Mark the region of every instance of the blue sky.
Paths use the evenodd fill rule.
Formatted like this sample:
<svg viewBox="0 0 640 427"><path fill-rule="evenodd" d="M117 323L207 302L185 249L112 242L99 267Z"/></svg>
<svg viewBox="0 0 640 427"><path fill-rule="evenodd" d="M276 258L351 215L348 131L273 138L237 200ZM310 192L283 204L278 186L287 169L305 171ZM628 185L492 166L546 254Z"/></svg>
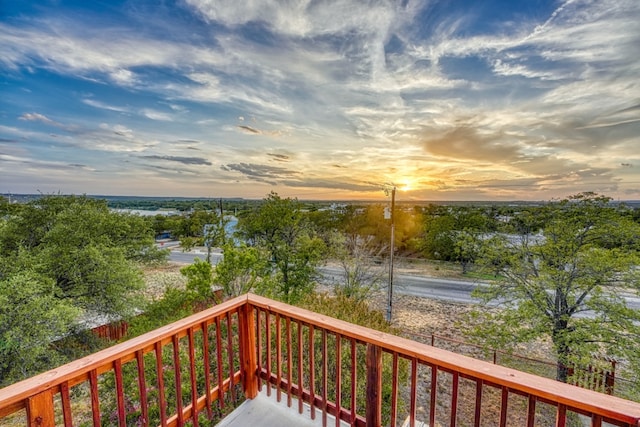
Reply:
<svg viewBox="0 0 640 427"><path fill-rule="evenodd" d="M397 194L400 200L547 200L590 190L619 199L640 199L640 0L511 1L415 0L390 1L230 0L131 1L42 0L0 2L0 192L262 198L271 191L302 199L384 199L381 184L394 183L405 192Z"/></svg>

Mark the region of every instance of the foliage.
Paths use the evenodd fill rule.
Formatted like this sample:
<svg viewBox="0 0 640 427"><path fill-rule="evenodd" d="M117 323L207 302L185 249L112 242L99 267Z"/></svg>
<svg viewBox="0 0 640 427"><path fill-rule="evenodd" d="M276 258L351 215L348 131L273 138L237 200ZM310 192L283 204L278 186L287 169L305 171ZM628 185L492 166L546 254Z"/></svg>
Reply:
<svg viewBox="0 0 640 427"><path fill-rule="evenodd" d="M223 248L223 257L216 266L215 271L214 282L223 288L224 297L235 297L250 292L256 292L262 294L268 293L270 286L268 280L270 267L269 260L267 253L259 248L255 247L250 247L245 244L241 244L238 246L231 244L226 244Z"/></svg>
<svg viewBox="0 0 640 427"><path fill-rule="evenodd" d="M193 295L182 289L172 286L168 286L161 298L150 302L144 307L144 313L131 319L129 323L128 337L133 337L150 331L193 314Z"/></svg>
<svg viewBox="0 0 640 427"><path fill-rule="evenodd" d="M194 299L206 300L212 297L213 269L209 263L196 258L192 264L181 268L180 272L187 278L186 290L193 295Z"/></svg>
<svg viewBox="0 0 640 427"><path fill-rule="evenodd" d="M304 297L299 303L299 306L308 310L359 325L368 327L379 331L393 333L393 329L386 320L383 313L379 311L370 309L368 301L359 300L343 295L331 296L325 293L313 292Z"/></svg>
<svg viewBox="0 0 640 427"><path fill-rule="evenodd" d="M8 278L0 281L0 385L6 385L15 381L24 379L41 369L42 365L49 366L60 361L57 353L49 349L49 343L65 335L80 311L67 302L56 297L54 284L51 279L39 276L32 272L16 273Z"/></svg>
<svg viewBox="0 0 640 427"><path fill-rule="evenodd" d="M8 302L0 305L3 314L11 317L4 326L5 335L32 337L22 340L20 357L31 359L19 365L25 374L31 375L60 360L62 349L49 347L53 338L60 338L74 327L82 329L85 324L80 315L85 317L101 315L111 319L127 317L133 314L139 305L137 291L144 287L139 262L153 263L163 260L168 253L156 249L150 224L142 217L111 212L104 201L84 197L68 196L44 196L25 204L0 204L0 281L5 286L20 286L19 294L38 302L30 315L16 316L16 312L25 308L8 296ZM33 319L46 319L46 324ZM6 341L6 349L13 345ZM42 330L36 332L35 326Z"/></svg>
<svg viewBox="0 0 640 427"><path fill-rule="evenodd" d="M495 347L506 348L514 344L541 339L551 339L558 362L557 379L567 381L567 365L587 366L594 363L594 359L607 357L618 358L638 363L637 349L640 344L640 313L627 307L624 296L639 289L638 253L631 243L640 240L640 227L609 203L609 199L590 193L583 193L561 201L548 204L539 214L545 219L541 235L536 237L526 234L510 239L504 236L497 236L485 242L479 264L490 271L498 273L503 277L487 287L479 287L475 294L486 303L499 302L501 310L493 311L482 308L475 313L477 323L471 332Z"/></svg>
<svg viewBox="0 0 640 427"><path fill-rule="evenodd" d="M268 295L290 303L298 300L305 294L313 289L316 272L316 267L321 260L325 249L324 241L318 237L303 214L300 203L296 200L288 198L282 199L277 194L272 192L267 197L258 209L239 219L238 228L239 233L249 245L264 249L268 252L272 265L272 270L270 280L271 288L265 290Z"/></svg>
<svg viewBox="0 0 640 427"><path fill-rule="evenodd" d="M366 300L376 291L380 289L384 286L384 278L385 270L381 268L373 262L374 244L372 237L348 236L340 234L336 234L332 243L334 250L334 256L340 265L342 272L337 281L333 283L334 294L340 295L360 301Z"/></svg>
<svg viewBox="0 0 640 427"><path fill-rule="evenodd" d="M472 262L476 252L460 248L467 247L462 241L477 237L480 234L494 231L497 227L493 212L487 212L481 208L469 206L456 207L448 206L429 205L424 212L423 235L420 247L425 257L432 259L460 262L465 272L468 264Z"/></svg>
<svg viewBox="0 0 640 427"><path fill-rule="evenodd" d="M481 253L482 238L478 233L468 229L465 229L457 234L457 238L455 242L454 248L455 258L459 261L462 268L462 273L466 275L469 271L469 268L475 261Z"/></svg>

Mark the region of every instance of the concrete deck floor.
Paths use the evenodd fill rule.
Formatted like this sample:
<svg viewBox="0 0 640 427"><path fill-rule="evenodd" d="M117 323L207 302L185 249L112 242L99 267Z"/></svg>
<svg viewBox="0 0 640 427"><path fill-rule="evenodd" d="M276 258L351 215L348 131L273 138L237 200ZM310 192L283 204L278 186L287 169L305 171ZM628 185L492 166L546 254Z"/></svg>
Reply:
<svg viewBox="0 0 640 427"><path fill-rule="evenodd" d="M275 390L272 390L271 396L267 396L266 391L264 390L255 398L244 402L230 414L219 423L216 427L235 427L239 426L264 427L313 427L322 426L322 410L316 410L316 419L312 420L310 416L310 408L305 402L302 415L298 411L298 400L294 398L291 407L287 407L287 401L286 394L282 393L282 398L280 402L277 401ZM332 415L327 415L327 425L335 426L335 419ZM341 422L342 427L348 427L347 423Z"/></svg>

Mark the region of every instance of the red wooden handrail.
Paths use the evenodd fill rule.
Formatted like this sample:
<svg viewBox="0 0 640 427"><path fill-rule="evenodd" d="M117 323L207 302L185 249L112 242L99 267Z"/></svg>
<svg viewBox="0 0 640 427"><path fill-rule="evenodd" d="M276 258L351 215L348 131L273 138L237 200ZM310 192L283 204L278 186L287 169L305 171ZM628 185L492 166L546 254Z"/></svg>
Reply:
<svg viewBox="0 0 640 427"><path fill-rule="evenodd" d="M210 417L216 399L223 408L226 394L235 401L234 384L241 384L246 398L252 398L266 385L268 395L275 386L278 398L285 392L290 407L293 398L299 399L298 411L302 412L302 401L311 405L312 418L319 409L325 423L329 414L354 426L382 424L383 405L390 405L390 424L395 424L399 411L397 407L399 383L400 361L408 360L409 418L412 425L418 417L416 401L419 377L417 371L423 368L431 370L426 377L430 391L428 419L433 426L443 408L448 408L450 425L455 425L461 400L458 396L462 380L476 385L473 425L479 425L482 414L483 387L493 387L501 393L502 409L498 418L506 424L509 397L513 394L523 396L528 405L524 413L528 427L536 421L536 402L550 404L557 409L556 425L563 426L569 412L588 415L593 426L600 426L603 421L622 426L640 426L640 404L609 396L464 356L399 337L355 325L248 293L151 332L0 390L0 419L22 409L27 409L28 425L52 426L55 418L54 396L61 396L65 426L74 424L69 403L69 389L85 381L91 388L92 414L95 424L101 421L99 388L101 374L113 371L116 381L117 420L122 424L126 416L122 382L124 365L129 362L136 363L141 402L149 402L144 371L144 354L154 352L155 356L154 368L157 376L160 425L181 425L196 418L199 411L206 409ZM182 387L191 387L191 402L178 401L174 407L169 407L169 390L165 390L163 351L165 344L172 353L176 383L180 386L179 369L188 370L188 375L182 378ZM447 405L437 407L437 386L447 374L451 377L450 395ZM391 369L393 381L391 403L381 401L383 369ZM196 374L196 338L199 332L204 350L204 373ZM357 372L358 348L366 348L366 376ZM366 401L363 408L356 398L357 383L365 384ZM177 353L186 340L187 363L181 362ZM142 411L144 424L149 412L146 404ZM332 386L338 395L332 398L327 392ZM205 386L205 394L195 394ZM331 370L337 377L329 380Z"/></svg>
<svg viewBox="0 0 640 427"><path fill-rule="evenodd" d="M250 294L248 300L251 305L300 322L311 324L316 328L321 328L364 343L377 346L392 354L396 353L404 357L438 367L449 372L455 372L469 378L517 392L522 395L533 396L540 400L571 408L579 412L605 417L632 426L640 426L640 404L545 378L468 357L399 337L353 324L255 295Z"/></svg>

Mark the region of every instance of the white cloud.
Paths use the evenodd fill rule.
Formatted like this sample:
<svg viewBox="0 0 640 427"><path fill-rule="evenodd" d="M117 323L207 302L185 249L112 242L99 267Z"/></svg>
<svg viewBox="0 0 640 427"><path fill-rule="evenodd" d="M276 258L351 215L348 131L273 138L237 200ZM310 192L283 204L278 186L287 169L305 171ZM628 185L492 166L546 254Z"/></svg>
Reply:
<svg viewBox="0 0 640 427"><path fill-rule="evenodd" d="M173 121L173 117L170 114L163 112L151 109L146 108L141 110L141 114L148 118L152 120L163 121Z"/></svg>

